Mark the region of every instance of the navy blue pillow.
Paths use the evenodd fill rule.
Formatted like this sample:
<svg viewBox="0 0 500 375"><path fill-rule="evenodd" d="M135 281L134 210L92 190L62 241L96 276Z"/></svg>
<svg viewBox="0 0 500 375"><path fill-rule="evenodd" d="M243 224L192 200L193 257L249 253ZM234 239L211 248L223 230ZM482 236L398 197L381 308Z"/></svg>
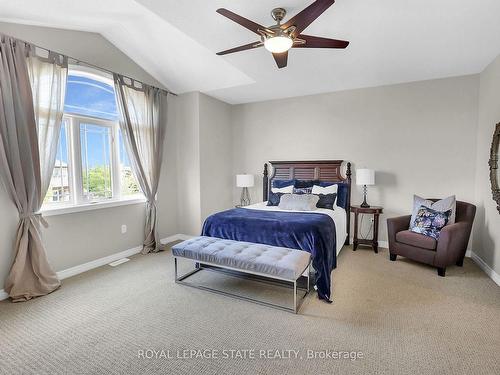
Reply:
<svg viewBox="0 0 500 375"><path fill-rule="evenodd" d="M284 193L274 193L272 192L272 188L281 188L294 185L295 180L291 179L293 180L273 180L271 185L271 189L269 189L267 206L278 206L280 201L280 199L283 194Z"/></svg>
<svg viewBox="0 0 500 375"><path fill-rule="evenodd" d="M336 205L345 209L346 209L347 205L347 201L349 189L349 185L344 183L323 182L319 182L319 186L324 187L326 187L334 185L338 185L337 198L337 203Z"/></svg>
<svg viewBox="0 0 500 375"><path fill-rule="evenodd" d="M294 185L295 181L296 180L290 179L292 180L273 180L272 183L272 187L277 188L281 188L286 187L292 185Z"/></svg>
<svg viewBox="0 0 500 375"><path fill-rule="evenodd" d="M320 208L324 208L334 210L333 205L334 205L337 194L333 193L331 194L317 194L318 198L319 196L319 201L317 202L316 207Z"/></svg>
<svg viewBox="0 0 500 375"><path fill-rule="evenodd" d="M295 180L294 187L294 188L298 189L307 188L312 188L316 183L316 185L319 184L319 180Z"/></svg>
<svg viewBox="0 0 500 375"><path fill-rule="evenodd" d="M274 193L270 191L269 194L269 198L267 204L267 206L278 206L280 202L281 196L282 196L286 193Z"/></svg>

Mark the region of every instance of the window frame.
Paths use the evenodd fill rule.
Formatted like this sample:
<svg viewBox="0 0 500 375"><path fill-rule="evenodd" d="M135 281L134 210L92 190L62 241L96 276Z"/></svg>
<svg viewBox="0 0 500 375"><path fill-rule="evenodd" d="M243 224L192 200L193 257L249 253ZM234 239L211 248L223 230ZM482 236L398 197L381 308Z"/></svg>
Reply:
<svg viewBox="0 0 500 375"><path fill-rule="evenodd" d="M47 216L83 211L100 208L119 206L125 204L135 204L147 202L144 194L140 191L136 194L126 195L122 195L121 186L121 166L119 136L120 126L118 121L104 119L88 115L84 115L68 112L63 113L63 120L66 124L67 153L68 155L68 179L70 195L70 200L65 202L49 202L43 203L41 211ZM80 128L82 123L100 126L104 126L110 128L110 156L111 178L111 186L112 198L105 199L88 200L84 198L83 181L83 166L81 142L81 133ZM79 67L70 68L68 75L74 75L83 76L106 83L114 89L113 81L108 77L98 74L93 71Z"/></svg>
<svg viewBox="0 0 500 375"><path fill-rule="evenodd" d="M72 134L73 150L72 156L73 156L72 164L74 172L74 179L73 184L75 188L75 204L79 205L89 203L93 204L104 201L117 200L121 199L121 187L120 170L119 155L117 152L119 147L117 138L119 125L118 123L110 120L105 120L89 116L70 114L66 114L62 117L70 119L70 126ZM111 179L111 188L112 198L106 199L102 199L88 200L84 198L83 179L83 167L81 143L81 124L93 125L110 128L110 157Z"/></svg>

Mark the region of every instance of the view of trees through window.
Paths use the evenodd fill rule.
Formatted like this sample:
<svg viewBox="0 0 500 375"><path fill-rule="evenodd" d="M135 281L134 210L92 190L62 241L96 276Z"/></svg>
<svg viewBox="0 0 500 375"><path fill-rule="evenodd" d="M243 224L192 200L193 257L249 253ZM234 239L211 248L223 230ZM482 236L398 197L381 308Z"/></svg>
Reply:
<svg viewBox="0 0 500 375"><path fill-rule="evenodd" d="M97 199L112 198L111 151L111 128L107 126L93 125L95 124L80 123L80 135L82 167L83 196L85 200L93 201Z"/></svg>
<svg viewBox="0 0 500 375"><path fill-rule="evenodd" d="M117 198L139 194L140 190L129 160L118 123L118 114L114 90L111 84L99 79L93 79L92 75L69 71L67 84L64 113L55 165L50 185L44 203L61 203L76 204Z"/></svg>

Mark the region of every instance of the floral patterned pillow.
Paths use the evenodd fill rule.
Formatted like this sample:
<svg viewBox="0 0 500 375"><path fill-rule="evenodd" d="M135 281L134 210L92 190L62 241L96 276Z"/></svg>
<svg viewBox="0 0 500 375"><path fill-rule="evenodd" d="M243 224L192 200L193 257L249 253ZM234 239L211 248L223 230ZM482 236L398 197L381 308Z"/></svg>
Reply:
<svg viewBox="0 0 500 375"><path fill-rule="evenodd" d="M421 205L418 211L413 225L411 229L412 232L418 233L438 239L441 230L447 223L452 212L451 209L445 212L438 211Z"/></svg>

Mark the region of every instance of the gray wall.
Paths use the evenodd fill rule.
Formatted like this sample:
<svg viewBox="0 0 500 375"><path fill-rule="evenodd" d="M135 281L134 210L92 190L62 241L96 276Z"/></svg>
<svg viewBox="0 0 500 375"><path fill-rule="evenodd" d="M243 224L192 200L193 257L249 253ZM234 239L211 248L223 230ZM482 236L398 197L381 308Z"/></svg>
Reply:
<svg viewBox="0 0 500 375"><path fill-rule="evenodd" d="M177 217L179 232L186 234L192 234L199 233L201 222L200 163L200 153L199 114L199 93L189 93L181 95L177 99L178 105L177 107L178 111L175 122L176 132L177 154L177 182L178 194Z"/></svg>
<svg viewBox="0 0 500 375"><path fill-rule="evenodd" d="M202 223L206 217L215 212L230 208L232 205L232 199L233 187L235 184L235 178L232 172L232 140L233 142L231 119L231 106L214 98L201 94L200 99L200 160L201 166L200 170L201 186L201 218Z"/></svg>
<svg viewBox="0 0 500 375"><path fill-rule="evenodd" d="M479 107L477 142L476 181L476 198L478 209L477 211L473 250L484 262L498 274L500 274L500 215L493 200L490 185L488 164L491 144L495 125L500 122L500 55L480 74Z"/></svg>
<svg viewBox="0 0 500 375"><path fill-rule="evenodd" d="M54 268L58 271L137 246L142 243L145 212L144 203L56 216L47 217L50 227L43 232L49 260ZM0 32L20 38L113 70L155 85L160 85L141 68L102 37L97 34L0 23ZM169 106L169 125L167 131L164 161L158 197L158 205L160 218L159 225L160 236L164 237L178 233L176 218L177 187L174 182L176 173L176 141L174 133L174 126L170 126L175 120L176 113L175 109L176 103L174 97ZM2 288L13 258L13 244L18 221L16 209L10 201L1 183L0 185L0 210L2 214L0 220L0 290ZM127 224L129 231L125 234L120 233L121 224Z"/></svg>
<svg viewBox="0 0 500 375"><path fill-rule="evenodd" d="M201 93L188 93L178 96L177 116L175 121L177 142L177 177L178 199L177 213L180 233L192 235L199 235L204 219L211 214L232 207L232 192L233 180L231 155L232 157L231 106Z"/></svg>
<svg viewBox="0 0 500 375"><path fill-rule="evenodd" d="M380 234L381 240L387 240L386 218L411 212L413 194L429 197L443 197L454 193L459 200L474 201L474 177L477 118L478 75L462 77L316 95L289 99L237 105L233 109L232 118L234 135L233 152L234 163L233 172L248 172L260 177L264 162L272 160L342 159L352 161L354 169L364 167L376 169L376 186L369 188L368 197L369 204L384 206ZM257 178L257 186L251 190L253 201L261 201L261 179ZM354 184L352 202L357 205L362 201L360 188ZM237 201L239 193L235 188L233 200Z"/></svg>

